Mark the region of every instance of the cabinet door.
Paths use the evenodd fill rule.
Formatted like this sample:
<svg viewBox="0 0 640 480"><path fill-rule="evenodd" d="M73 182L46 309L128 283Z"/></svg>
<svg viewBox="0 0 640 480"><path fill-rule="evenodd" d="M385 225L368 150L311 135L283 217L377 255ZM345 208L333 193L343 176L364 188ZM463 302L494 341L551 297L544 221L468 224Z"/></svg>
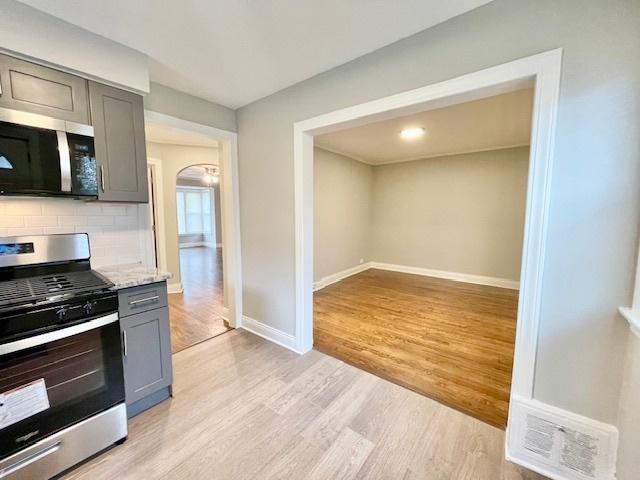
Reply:
<svg viewBox="0 0 640 480"><path fill-rule="evenodd" d="M80 77L5 55L0 54L0 107L31 112L83 124L89 124L88 81Z"/></svg>
<svg viewBox="0 0 640 480"><path fill-rule="evenodd" d="M148 195L143 101L141 96L94 82L89 82L91 115L95 134L95 150L99 179L99 199L107 201L148 202Z"/></svg>
<svg viewBox="0 0 640 480"><path fill-rule="evenodd" d="M159 390L172 384L172 370L168 308L160 308L120 319L123 336L123 351L126 404L131 404Z"/></svg>

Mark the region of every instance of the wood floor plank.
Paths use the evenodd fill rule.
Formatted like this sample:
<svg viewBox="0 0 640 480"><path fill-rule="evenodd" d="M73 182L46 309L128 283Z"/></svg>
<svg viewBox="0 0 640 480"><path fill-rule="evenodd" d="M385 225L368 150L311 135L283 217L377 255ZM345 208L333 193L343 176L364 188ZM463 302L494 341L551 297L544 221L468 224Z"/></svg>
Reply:
<svg viewBox="0 0 640 480"><path fill-rule="evenodd" d="M355 478L362 465L367 458L374 447L373 443L348 428L344 428L340 433L331 447L325 452L320 461L305 478L308 480L349 480Z"/></svg>
<svg viewBox="0 0 640 480"><path fill-rule="evenodd" d="M228 331L222 318L224 306L222 248L196 247L179 249L180 260L181 280L183 293L169 294L169 302L172 348L173 354L203 341Z"/></svg>
<svg viewBox="0 0 640 480"><path fill-rule="evenodd" d="M422 276L371 269L314 292L314 346L321 351L451 406L493 425L505 428L507 418L511 381L518 298L518 291Z"/></svg>
<svg viewBox="0 0 640 480"><path fill-rule="evenodd" d="M157 479L282 480L355 479L443 479L472 478L476 480L538 480L543 478L503 460L504 432L423 396L315 351L301 356L246 332L235 330L174 354L175 397L130 420L128 440L65 476L65 480Z"/></svg>

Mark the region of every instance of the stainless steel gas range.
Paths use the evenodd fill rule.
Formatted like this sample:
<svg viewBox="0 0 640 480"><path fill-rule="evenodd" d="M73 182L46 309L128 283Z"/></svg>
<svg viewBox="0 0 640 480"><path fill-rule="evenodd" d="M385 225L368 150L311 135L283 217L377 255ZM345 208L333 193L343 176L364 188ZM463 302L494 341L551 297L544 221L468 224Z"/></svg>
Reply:
<svg viewBox="0 0 640 480"><path fill-rule="evenodd" d="M91 456L126 438L127 432L121 338L118 314L118 299L109 282L90 268L89 238L86 234L31 236L0 238L0 479L47 479L64 471Z"/></svg>

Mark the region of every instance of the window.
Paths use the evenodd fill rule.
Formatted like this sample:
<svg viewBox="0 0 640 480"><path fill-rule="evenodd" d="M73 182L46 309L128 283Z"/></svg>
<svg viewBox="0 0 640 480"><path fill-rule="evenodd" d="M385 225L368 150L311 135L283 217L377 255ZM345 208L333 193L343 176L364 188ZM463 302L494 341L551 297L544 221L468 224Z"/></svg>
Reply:
<svg viewBox="0 0 640 480"><path fill-rule="evenodd" d="M183 188L178 187L176 200L178 223L178 230L179 234L204 234L211 233L212 229L212 213L211 204L212 198L210 189L202 188Z"/></svg>

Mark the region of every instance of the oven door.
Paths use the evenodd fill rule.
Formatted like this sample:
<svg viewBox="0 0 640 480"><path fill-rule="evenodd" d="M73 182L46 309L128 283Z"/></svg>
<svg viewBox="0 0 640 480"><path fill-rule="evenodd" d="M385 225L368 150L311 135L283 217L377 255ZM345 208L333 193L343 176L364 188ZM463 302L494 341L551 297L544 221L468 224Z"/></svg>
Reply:
<svg viewBox="0 0 640 480"><path fill-rule="evenodd" d="M64 177L70 178L70 172L66 165L70 162L62 160L59 150L59 141L62 136L56 131L4 122L0 122L0 193L13 194L46 194L57 195L63 193L65 183L70 184L69 180L64 181Z"/></svg>
<svg viewBox="0 0 640 480"><path fill-rule="evenodd" d="M125 401L120 329L117 312L95 319L66 328L0 345L0 459L10 455L54 433Z"/></svg>

